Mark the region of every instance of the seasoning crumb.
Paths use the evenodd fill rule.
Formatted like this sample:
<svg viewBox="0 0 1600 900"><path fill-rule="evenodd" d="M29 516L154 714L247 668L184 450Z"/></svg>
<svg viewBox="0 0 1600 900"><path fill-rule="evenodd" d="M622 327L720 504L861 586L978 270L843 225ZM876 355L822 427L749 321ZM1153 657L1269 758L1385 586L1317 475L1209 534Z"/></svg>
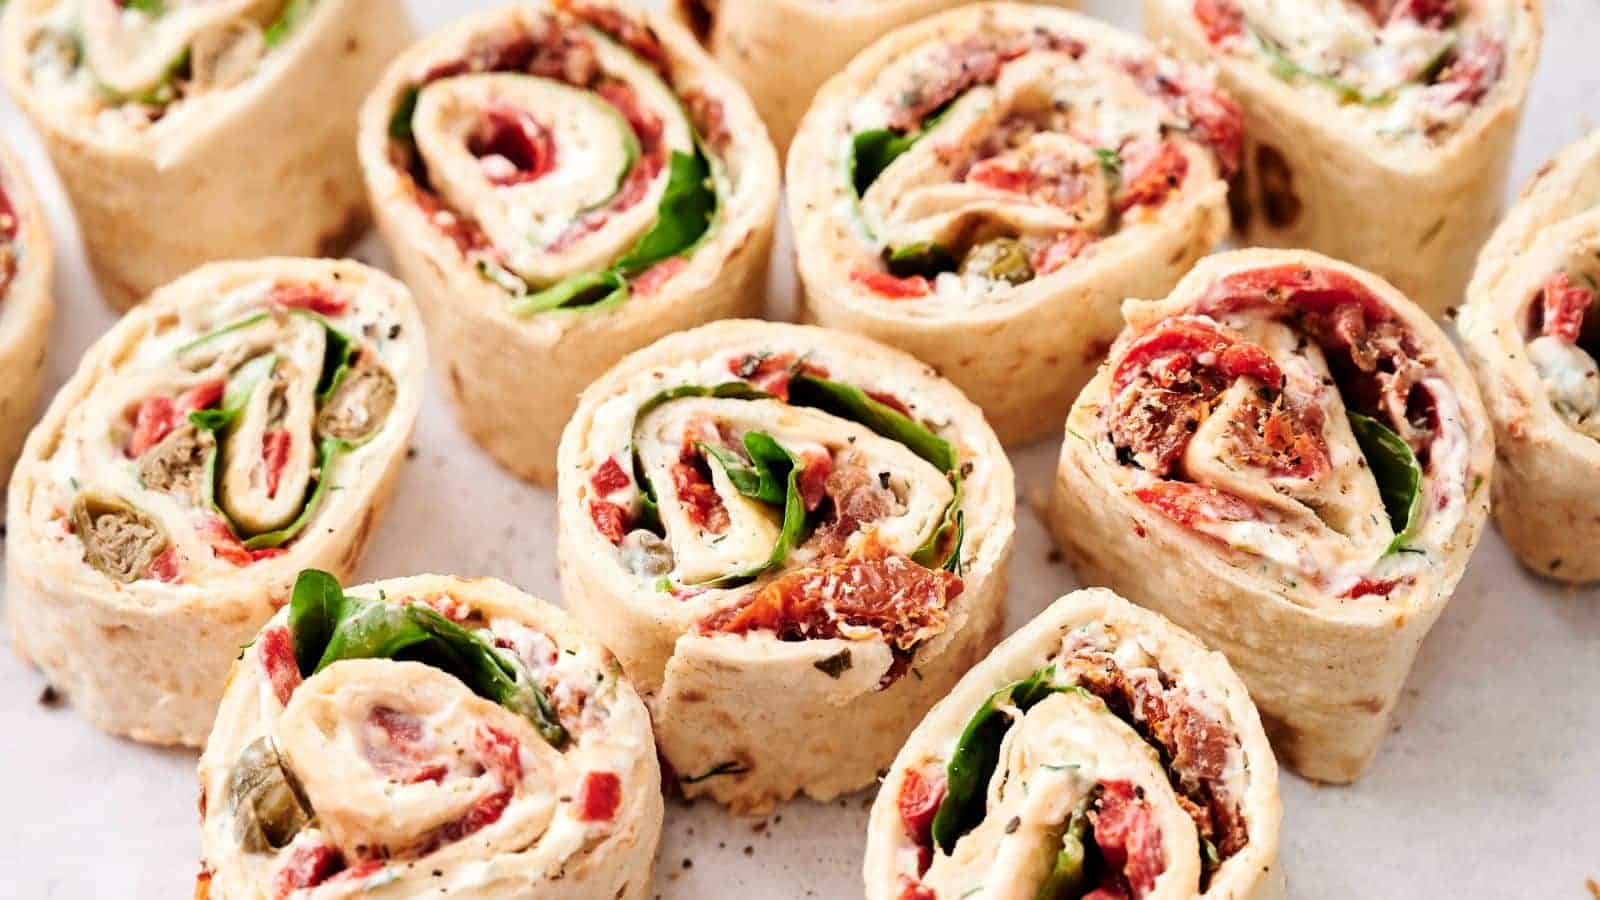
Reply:
<svg viewBox="0 0 1600 900"><path fill-rule="evenodd" d="M406 458L409 460L415 459L418 454L416 447L412 446L408 446L406 453Z"/></svg>
<svg viewBox="0 0 1600 900"><path fill-rule="evenodd" d="M1062 553L1059 548L1051 548L1046 555L1047 562L1054 564L1058 564L1062 562L1064 558Z"/></svg>
<svg viewBox="0 0 1600 900"><path fill-rule="evenodd" d="M1020 817L1012 817L1007 823L1004 829L1004 833L1008 835L1017 831L1020 826Z"/></svg>
<svg viewBox="0 0 1600 900"><path fill-rule="evenodd" d="M753 856L753 846L746 844L743 849L743 854L747 856Z"/></svg>
<svg viewBox="0 0 1600 900"><path fill-rule="evenodd" d="M682 868L686 870L693 868L693 863L692 859L686 857L682 861Z"/></svg>
<svg viewBox="0 0 1600 900"><path fill-rule="evenodd" d="M39 705L48 708L54 708L61 705L61 697L59 693L53 686L47 684L43 689L40 694L37 701Z"/></svg>

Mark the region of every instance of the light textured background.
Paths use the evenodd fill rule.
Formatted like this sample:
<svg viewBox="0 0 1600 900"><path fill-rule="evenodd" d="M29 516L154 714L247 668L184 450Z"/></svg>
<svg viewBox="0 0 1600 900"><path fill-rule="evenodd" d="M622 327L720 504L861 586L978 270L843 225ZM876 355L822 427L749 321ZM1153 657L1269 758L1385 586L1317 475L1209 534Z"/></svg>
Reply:
<svg viewBox="0 0 1600 900"><path fill-rule="evenodd" d="M1353 788L1318 787L1285 774L1283 859L1293 896L1304 898L1590 898L1589 878L1600 879L1600 591L1574 591L1536 582L1517 568L1497 534L1484 540L1457 595L1423 648L1398 713L1398 724L1369 775ZM189 896L197 863L195 756L158 750L101 735L67 709L40 706L41 676L0 653L0 896L24 898L173 898ZM553 497L500 473L459 431L435 381L393 506L361 568L362 581L427 571L496 576L557 600ZM826 806L795 802L764 821L733 819L712 805L669 805L656 890L662 898L860 897L859 854L871 791ZM1594 127L1600 102L1600 0L1546 0L1547 40L1513 167L1518 184L1557 149ZM113 322L88 276L72 215L33 134L10 102L0 103L0 130L21 154L46 203L58 248L58 313L49 365L51 390L67 379L83 349ZM1015 626L1079 583L1065 564L1050 562L1050 545L1033 507L1049 483L1057 446L1048 442L1014 454L1021 496L1010 615ZM421 26L429 29L487 1L411 0ZM1086 0L1088 11L1129 28L1138 26L1133 0ZM789 267L780 262L776 311L789 309ZM359 256L388 266L375 239Z"/></svg>

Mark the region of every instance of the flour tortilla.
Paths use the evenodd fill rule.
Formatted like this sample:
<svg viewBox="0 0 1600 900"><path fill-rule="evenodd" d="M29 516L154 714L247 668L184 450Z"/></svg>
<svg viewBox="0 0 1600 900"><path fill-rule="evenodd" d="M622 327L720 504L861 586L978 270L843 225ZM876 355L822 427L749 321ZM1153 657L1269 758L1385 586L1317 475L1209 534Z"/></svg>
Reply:
<svg viewBox="0 0 1600 900"><path fill-rule="evenodd" d="M1221 83L1241 103L1246 116L1244 170L1230 201L1244 214L1235 221L1242 245L1311 249L1362 267L1385 277L1432 316L1439 317L1462 303L1475 256L1499 217L1515 139L1538 58L1542 29L1541 0L1476 0L1461 7L1486 9L1508 22L1502 79L1458 128L1440 144L1386 146L1345 121L1334 92L1318 84L1291 83L1273 74L1268 64L1220 52L1209 43L1192 12L1195 0L1144 0L1145 30L1187 56L1215 66ZM1296 213L1273 222L1264 204L1263 158L1276 184L1274 150L1287 170Z"/></svg>
<svg viewBox="0 0 1600 900"><path fill-rule="evenodd" d="M1600 560L1592 550L1600 540L1600 493L1586 473L1600 470L1600 444L1570 426L1550 404L1545 386L1528 358L1525 335L1528 307L1546 278L1600 234L1600 133L1592 134L1569 147L1539 170L1484 248L1457 326L1468 358L1473 367L1496 430L1499 463L1493 497L1497 525L1523 564L1541 575L1574 584L1600 580Z"/></svg>
<svg viewBox="0 0 1600 900"><path fill-rule="evenodd" d="M1078 698L1052 713L1059 741L1078 746L1062 760L1079 766L1086 779L1137 777L1146 798L1162 807L1163 843L1170 869L1147 896L1267 899L1285 897L1285 878L1277 859L1282 815L1276 762L1247 689L1224 658L1160 616L1137 607L1108 590L1093 587L1061 597L1007 639L961 679L923 719L896 758L876 797L868 827L864 872L868 900L897 900L903 877L917 877L915 845L905 830L897 802L909 770L942 772L973 714L996 692L1070 656L1063 640L1077 631L1109 634L1107 648L1119 659L1133 658L1159 672L1167 685L1181 689L1226 727L1234 739L1224 778L1248 831L1248 842L1214 871L1207 891L1198 890L1194 823L1181 813L1171 815L1175 792L1157 764L1151 772L1138 762L1155 758L1149 743L1095 699ZM1019 880L1030 860L1019 858L1002 820L967 834L949 856L936 851L933 872L942 872L954 858L970 858L976 865L972 873L991 895L1032 896L1038 886ZM1037 764L1007 771L1007 777L1046 780L1053 775ZM1046 806L1073 805L1051 797Z"/></svg>
<svg viewBox="0 0 1600 900"><path fill-rule="evenodd" d="M649 716L612 656L559 609L495 579L418 574L354 587L345 592L368 599L381 597L394 604L448 598L448 608L463 614L480 613L492 627L506 622L544 635L563 658L561 672L595 687L585 703L605 712L586 716L561 751L544 742L524 718L473 693L454 676L418 662L360 658L335 662L296 687L287 706L279 703L254 644L233 667L215 724L198 768L202 796L202 878L196 897L210 900L267 900L274 896L272 877L292 849L253 850L241 845L228 782L244 749L265 736L272 742L302 785L319 821L306 829L325 836L346 854L370 842L396 848L423 837L418 825L459 803L450 786L466 780L454 767L434 784L396 785L369 759L348 751L359 745L359 728L375 707L421 718L419 741L429 744L466 737L472 729L491 726L518 739L524 779L494 823L422 856L398 854L366 879L348 878L311 888L310 897L401 898L447 888L453 897L641 900L650 895L650 874L664 816ZM593 771L618 775L618 806L606 824L586 823L578 801L581 782ZM286 629L289 610L282 610L263 627ZM451 748L436 748L432 761L446 760Z"/></svg>
<svg viewBox="0 0 1600 900"><path fill-rule="evenodd" d="M689 796L708 795L740 812L761 812L799 793L824 801L871 783L917 720L1000 637L1007 569L1014 529L1012 468L976 407L914 359L862 338L815 328L753 321L712 324L669 337L628 357L587 390L562 442L559 489L561 574L566 605L615 652L651 707L663 755ZM877 689L892 662L889 644L880 636L787 641L760 630L743 635L702 633L696 623L772 579L766 574L751 587L717 589L675 598L624 566L617 548L597 531L587 504L596 467L623 448L638 405L673 384L730 382L728 360L758 352L793 353L864 389L893 392L958 448L971 469L962 483L965 532L961 594L953 600L945 627L916 648L911 671ZM852 421L823 417L818 441L852 433ZM773 401L754 401L755 415L778 421L783 414Z"/></svg>
<svg viewBox="0 0 1600 900"><path fill-rule="evenodd" d="M1083 41L1101 84L1122 84L1124 60L1152 60L1158 65L1177 66L1140 38L1075 13L1033 5L997 3L963 7L896 30L866 49L820 90L797 137L788 164L787 201L799 256L804 319L828 327L857 332L909 352L933 366L979 405L1005 444L1023 443L1052 433L1122 325L1119 306L1125 297L1163 295L1227 230L1226 185L1211 154L1195 141L1181 140L1189 166L1181 186L1155 210L1145 210L1064 268L975 303L957 303L934 296L913 301L884 299L851 279L859 265L877 266L877 249L865 240L853 213L856 197L849 170L852 107L897 63L923 46L1003 31L1045 27ZM1158 99L1140 94L1137 108L1145 113L1162 108ZM935 155L950 141L935 133L924 141ZM1114 109L1123 97L1106 101Z"/></svg>
<svg viewBox="0 0 1600 900"><path fill-rule="evenodd" d="M44 376L50 326L54 309L52 288L54 253L50 230L23 168L8 147L0 144L0 183L18 220L17 233L11 252L17 253L16 270L0 299L0 382L0 486L6 483L32 423Z"/></svg>
<svg viewBox="0 0 1600 900"><path fill-rule="evenodd" d="M8 5L0 38L0 54L6 86L38 130L75 208L93 270L105 299L126 310L158 286L208 261L274 255L338 255L354 243L366 228L367 210L354 148L356 108L386 62L411 39L411 25L403 0L320 0L251 78L174 110L168 117L137 134L105 130L93 116L70 109L35 86L29 68L31 36L53 10L88 0L21 0Z"/></svg>
<svg viewBox="0 0 1600 900"><path fill-rule="evenodd" d="M1304 251L1245 250L1216 255L1202 262L1165 300L1128 302L1129 327L1111 353L1114 361L1130 342L1162 320L1192 312L1220 279L1230 274L1287 265L1343 274L1358 281L1418 340L1421 354L1433 358L1429 376L1443 422L1430 471L1424 475L1420 521L1399 552L1389 552L1391 532L1346 539L1327 527L1297 543L1293 534L1276 528L1250 539L1270 548L1276 533L1300 555L1294 567L1186 528L1133 496L1148 473L1117 462L1099 410L1108 402L1110 372L1104 367L1079 398L1067 422L1050 520L1056 538L1082 577L1162 613L1227 656L1255 699L1279 757L1290 769L1316 780L1345 783L1358 777L1375 756L1420 643L1450 597L1481 534L1488 510L1494 437L1468 369L1437 325L1393 287L1359 269ZM1348 482L1351 497L1364 498L1351 509L1352 521L1389 522L1369 475ZM1388 596L1337 597L1367 577L1401 580ZM1366 465L1341 432L1342 471L1360 476ZM1234 492L1250 489L1250 474L1229 482Z"/></svg>
<svg viewBox="0 0 1600 900"><path fill-rule="evenodd" d="M537 1L471 15L418 43L394 62L362 108L360 148L362 163L379 225L402 275L418 296L441 357L441 366L464 428L496 461L516 475L542 485L554 484L557 443L582 389L624 355L660 337L716 319L759 314L765 301L767 266L777 200L777 163L765 130L743 90L694 41L692 35L668 18L621 4L596 4L646 22L665 49L678 92L693 88L720 103L730 142L716 155L727 176L713 227L687 258L687 266L649 296L632 295L616 307L565 309L519 316L510 309L511 294L485 278L415 202L409 183L391 162L388 126L407 85L440 60L459 56L472 36L490 36L550 14L554 5Z"/></svg>
<svg viewBox="0 0 1600 900"><path fill-rule="evenodd" d="M427 354L420 319L403 285L382 273L351 261L269 259L208 265L160 290L94 344L29 437L8 489L6 595L13 647L99 729L147 743L198 746L205 741L228 667L257 627L285 602L296 572L314 566L343 576L352 571L378 521L403 462L421 399ZM349 290L353 298L349 312L328 319L390 373L396 389L393 405L375 433L334 462L330 484L307 525L285 554L237 566L217 556L199 525L210 513L171 494L142 486L136 466L125 461L118 433L126 431L125 409L139 404L141 385L160 385L182 369L173 362L173 349L263 309L250 291L277 278ZM183 583L170 584L138 572L133 580L117 580L85 561L85 545L68 527L70 511L81 496L123 501L149 516L180 555ZM382 340L362 336L367 323Z"/></svg>

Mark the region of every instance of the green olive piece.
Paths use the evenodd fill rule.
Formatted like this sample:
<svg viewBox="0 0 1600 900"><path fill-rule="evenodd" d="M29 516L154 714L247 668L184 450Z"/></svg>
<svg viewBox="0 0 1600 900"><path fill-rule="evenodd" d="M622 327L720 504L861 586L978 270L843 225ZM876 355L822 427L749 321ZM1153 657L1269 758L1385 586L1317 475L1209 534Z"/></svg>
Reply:
<svg viewBox="0 0 1600 900"><path fill-rule="evenodd" d="M1013 285L1021 285L1033 279L1035 274L1026 251L1016 238L1000 237L970 247L960 271L964 275L977 274L996 281L1005 281Z"/></svg>
<svg viewBox="0 0 1600 900"><path fill-rule="evenodd" d="M84 546L84 561L114 581L129 584L145 576L151 564L170 545L166 535L151 517L122 499L81 494L75 500L71 514L75 531Z"/></svg>
<svg viewBox="0 0 1600 900"><path fill-rule="evenodd" d="M319 437L330 437L354 443L360 443L375 434L381 427L395 404L397 389L393 378L385 371L374 366L363 366L352 370L333 391L324 403L318 415L316 427Z"/></svg>
<svg viewBox="0 0 1600 900"><path fill-rule="evenodd" d="M265 853L287 846L298 832L311 823L312 815L309 805L269 736L263 736L248 745L241 753L229 777L228 786L228 804L234 812L236 839L246 851Z"/></svg>

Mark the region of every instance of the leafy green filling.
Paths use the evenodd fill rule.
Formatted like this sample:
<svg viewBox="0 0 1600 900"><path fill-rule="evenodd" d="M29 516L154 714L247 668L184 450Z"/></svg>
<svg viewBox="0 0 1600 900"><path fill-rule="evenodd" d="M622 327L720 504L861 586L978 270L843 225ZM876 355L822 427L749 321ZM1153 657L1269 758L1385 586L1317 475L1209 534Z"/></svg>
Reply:
<svg viewBox="0 0 1600 900"><path fill-rule="evenodd" d="M396 604L346 595L332 574L311 568L300 573L292 593L289 622L296 660L302 676L308 677L343 659L399 659L425 663L453 675L476 694L526 718L548 743L560 750L569 738L550 702L519 657L494 646L493 642L455 623L424 603Z"/></svg>
<svg viewBox="0 0 1600 900"><path fill-rule="evenodd" d="M851 385L798 372L789 381L789 403L819 409L860 424L882 436L898 442L948 475L956 492L939 525L912 557L920 565L960 573L960 551L964 540L964 513L961 509L962 483L957 454L952 445L907 415ZM792 549L802 543L815 523L808 519L798 481L804 464L767 433L747 432L743 441L749 462L731 450L698 443L700 453L722 467L740 494L784 509L781 533L768 560L759 566L707 582L707 586L728 587L746 583L781 565ZM743 382L728 382L710 387L685 385L663 391L640 405L635 417L635 427L646 415L666 402L687 397L712 397L742 399L768 399L772 396ZM635 440L633 462L636 482L641 486L643 512L639 525L662 535L656 491L644 471Z"/></svg>
<svg viewBox="0 0 1600 900"><path fill-rule="evenodd" d="M205 459L205 499L236 535L242 535L240 528L216 502L220 473L217 464L222 444L254 392L275 371L277 354L267 353L255 356L238 367L229 375L219 407L190 412L188 419L197 429L212 433L217 440ZM296 518L281 528L244 538L241 543L248 551L282 547L302 532L319 507L329 489L331 474L341 456L355 447L350 441L331 437L320 440L317 449L316 477ZM350 370L356 351L351 339L315 313L295 309L291 314L306 316L317 321L325 331L324 358L316 392L319 406L338 388ZM266 314L257 314L206 335L179 348L179 355L266 319Z"/></svg>
<svg viewBox="0 0 1600 900"><path fill-rule="evenodd" d="M1394 101L1394 92L1388 91L1378 94L1368 94L1352 83L1306 68L1288 56L1283 48L1258 33L1254 35L1261 50L1269 58L1271 73L1285 81L1292 82L1303 79L1323 86L1336 93L1342 103L1352 103L1368 106L1382 106Z"/></svg>
<svg viewBox="0 0 1600 900"><path fill-rule="evenodd" d="M967 724L946 767L947 792L934 817L932 835L936 846L947 854L952 853L959 838L981 823L986 813L987 787L999 762L1001 743L1013 723L1010 707L1024 713L1053 694L1072 691L1091 696L1080 687L1055 683L1055 666L1048 666L1023 679L1002 687L985 700Z"/></svg>
<svg viewBox="0 0 1600 900"><path fill-rule="evenodd" d="M1348 416L1353 433L1375 478L1395 535L1385 552L1396 553L1412 537L1421 517L1422 497L1421 487L1422 473L1420 464L1408 444L1396 433L1374 418L1350 411Z"/></svg>

